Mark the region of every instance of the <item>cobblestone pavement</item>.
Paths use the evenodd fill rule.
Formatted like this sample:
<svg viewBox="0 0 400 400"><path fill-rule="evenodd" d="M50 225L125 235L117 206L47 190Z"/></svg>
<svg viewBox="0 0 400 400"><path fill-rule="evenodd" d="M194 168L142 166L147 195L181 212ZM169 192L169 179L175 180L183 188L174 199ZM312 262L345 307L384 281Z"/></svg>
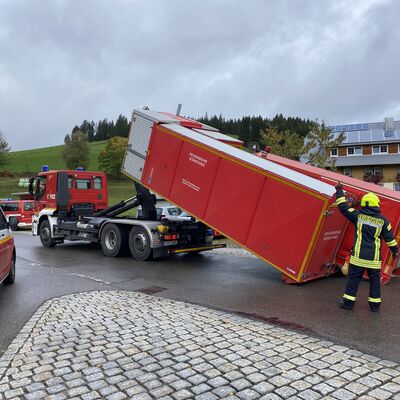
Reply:
<svg viewBox="0 0 400 400"><path fill-rule="evenodd" d="M71 295L47 301L28 322L0 360L0 399L85 399L176 399L295 399L400 399L400 365L325 341L256 321L190 304L132 292L116 291L101 291Z"/></svg>

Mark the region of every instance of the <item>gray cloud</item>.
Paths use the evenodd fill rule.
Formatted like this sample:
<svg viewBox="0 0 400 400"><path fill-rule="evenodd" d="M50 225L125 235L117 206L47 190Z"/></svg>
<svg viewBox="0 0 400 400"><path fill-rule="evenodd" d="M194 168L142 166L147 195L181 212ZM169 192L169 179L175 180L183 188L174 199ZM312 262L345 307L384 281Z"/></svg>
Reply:
<svg viewBox="0 0 400 400"><path fill-rule="evenodd" d="M191 1L187 0L0 0L0 127L15 150L59 144L74 125L85 119L116 118L120 112L128 116L133 109L147 105L153 109L174 112L178 102L183 103L183 114L193 116L220 113L228 117L238 117L248 113L272 117L277 114L323 119L330 123L376 121L390 115L400 120L399 80L397 76L400 65L400 28L398 22L400 2L377 0L330 1L220 0Z"/></svg>

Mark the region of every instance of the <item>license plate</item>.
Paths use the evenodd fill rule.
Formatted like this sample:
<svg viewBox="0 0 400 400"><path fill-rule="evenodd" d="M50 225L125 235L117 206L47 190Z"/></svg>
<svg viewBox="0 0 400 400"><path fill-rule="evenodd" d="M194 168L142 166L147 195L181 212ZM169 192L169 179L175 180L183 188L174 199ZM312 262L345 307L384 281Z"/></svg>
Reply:
<svg viewBox="0 0 400 400"><path fill-rule="evenodd" d="M164 246L173 246L178 244L178 241L176 240L172 241L166 241L164 242Z"/></svg>

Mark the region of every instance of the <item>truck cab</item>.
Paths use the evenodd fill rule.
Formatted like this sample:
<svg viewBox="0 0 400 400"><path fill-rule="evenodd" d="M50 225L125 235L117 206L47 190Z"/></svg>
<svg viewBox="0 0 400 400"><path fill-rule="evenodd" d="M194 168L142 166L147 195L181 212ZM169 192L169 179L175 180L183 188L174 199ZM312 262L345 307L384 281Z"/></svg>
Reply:
<svg viewBox="0 0 400 400"><path fill-rule="evenodd" d="M34 206L36 214L46 210L50 213L61 211L70 215L90 214L107 208L108 204L107 181L106 174L99 172L64 170L45 170L30 179L29 191L34 195Z"/></svg>

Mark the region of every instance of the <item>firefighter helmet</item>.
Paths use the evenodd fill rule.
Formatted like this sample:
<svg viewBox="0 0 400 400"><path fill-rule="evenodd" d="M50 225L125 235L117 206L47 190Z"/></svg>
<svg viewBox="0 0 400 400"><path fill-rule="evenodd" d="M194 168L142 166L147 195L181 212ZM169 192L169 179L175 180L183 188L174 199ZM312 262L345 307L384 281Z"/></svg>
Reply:
<svg viewBox="0 0 400 400"><path fill-rule="evenodd" d="M361 204L362 207L368 206L371 207L380 207L380 202L379 197L374 194L370 192L369 192L362 197Z"/></svg>

